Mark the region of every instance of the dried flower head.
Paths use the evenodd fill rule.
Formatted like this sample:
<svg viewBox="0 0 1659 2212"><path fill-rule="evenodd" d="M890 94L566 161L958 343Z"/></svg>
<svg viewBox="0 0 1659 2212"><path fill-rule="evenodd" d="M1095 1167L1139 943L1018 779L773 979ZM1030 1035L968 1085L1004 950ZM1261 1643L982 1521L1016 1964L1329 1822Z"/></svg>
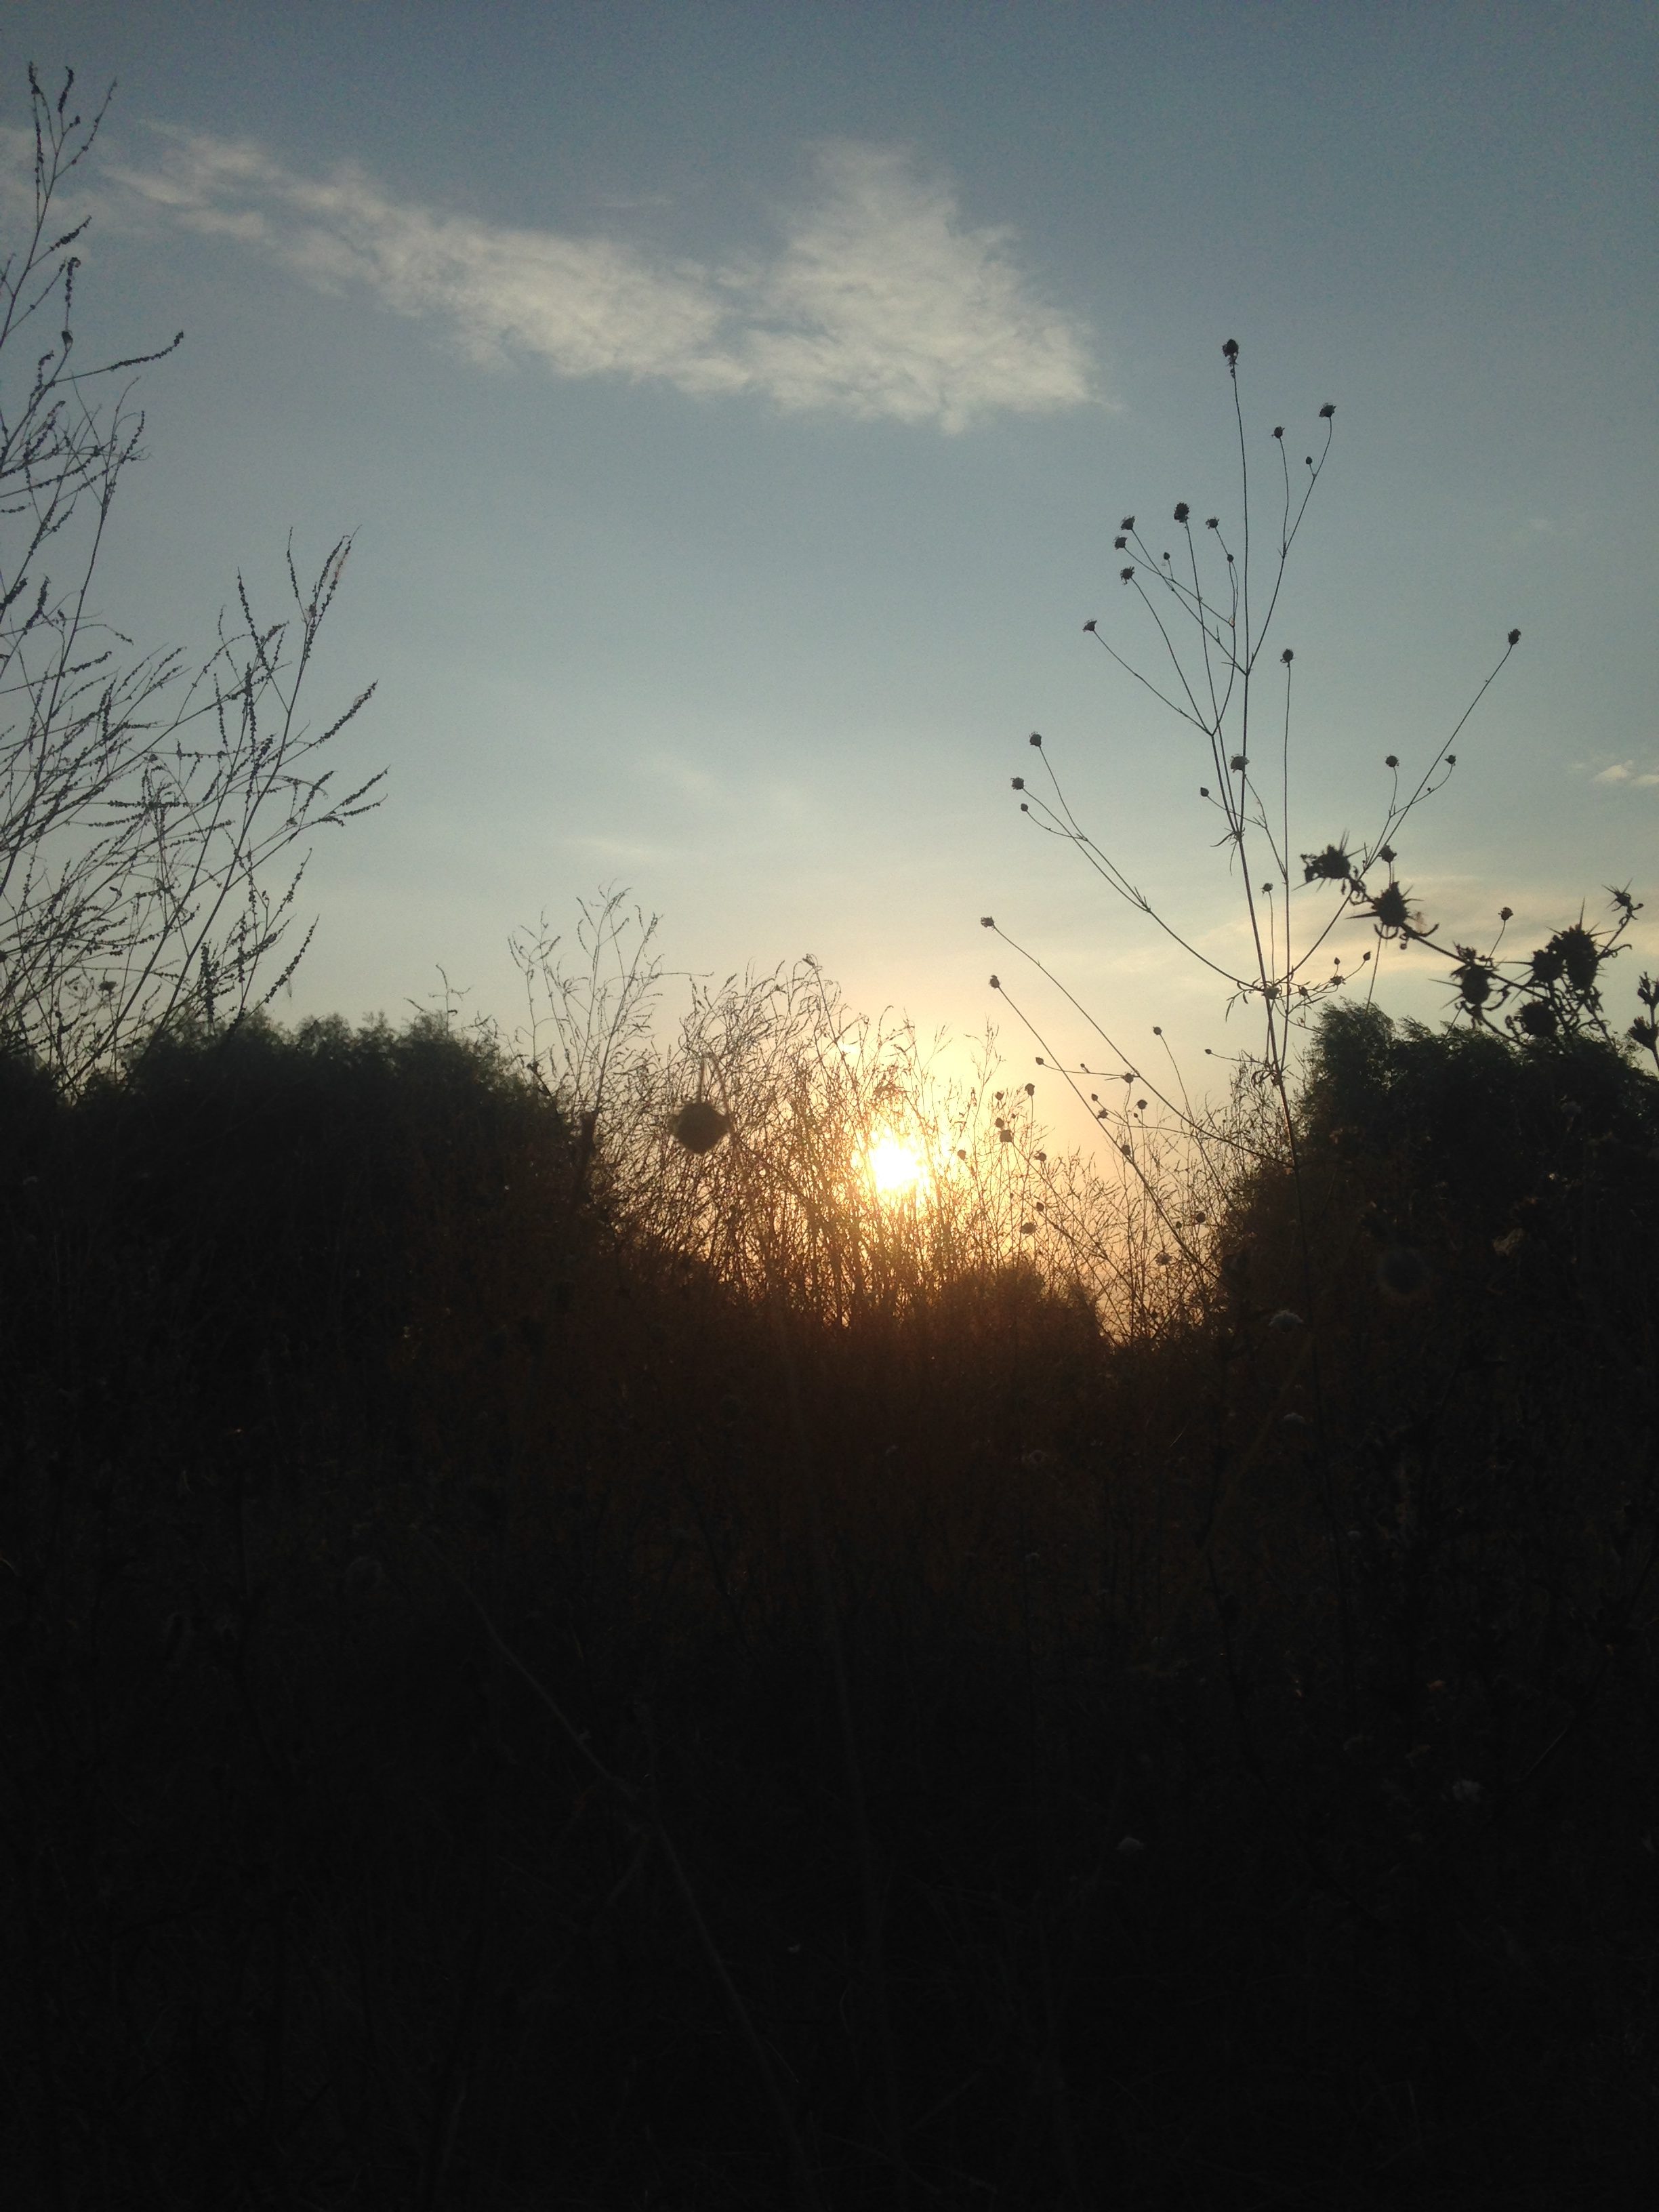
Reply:
<svg viewBox="0 0 1659 2212"><path fill-rule="evenodd" d="M1404 931L1410 924L1411 917L1406 893L1398 884L1390 882L1370 902L1379 933L1386 937Z"/></svg>
<svg viewBox="0 0 1659 2212"><path fill-rule="evenodd" d="M1493 986L1494 971L1488 963L1477 955L1465 958L1453 972L1462 1004L1471 1012L1477 1012L1487 1003Z"/></svg>
<svg viewBox="0 0 1659 2212"><path fill-rule="evenodd" d="M1577 991L1588 994L1595 989L1597 971L1603 954L1592 933L1580 922L1556 933L1549 942L1547 951L1559 959L1570 985Z"/></svg>

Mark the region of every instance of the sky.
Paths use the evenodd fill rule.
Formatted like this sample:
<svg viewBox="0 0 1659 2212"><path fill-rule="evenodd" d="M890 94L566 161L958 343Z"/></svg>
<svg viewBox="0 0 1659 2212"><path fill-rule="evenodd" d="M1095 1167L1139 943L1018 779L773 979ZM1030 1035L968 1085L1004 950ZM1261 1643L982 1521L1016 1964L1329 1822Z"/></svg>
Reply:
<svg viewBox="0 0 1659 2212"><path fill-rule="evenodd" d="M1239 888L1202 800L1203 742L1098 650L1101 635L1145 670L1160 646L1118 582L1122 515L1164 537L1177 499L1235 525L1240 488L1223 340L1235 339L1252 465L1273 461L1276 423L1298 468L1334 404L1333 448L1291 562L1273 636L1296 651L1292 848L1365 832L1388 794L1384 756L1427 762L1519 626L1523 641L1459 740L1456 776L1400 837L1401 878L1447 936L1554 928L1626 883L1659 914L1656 136L1659 14L1644 4L1008 3L286 2L4 0L0 124L27 121L25 63L116 94L82 196L91 211L76 343L123 350L187 335L143 380L147 459L124 483L99 586L104 610L142 645L205 643L238 573L274 608L289 532L302 563L356 533L312 694L319 719L373 680L375 700L339 742L341 775L390 770L380 811L318 842L305 889L319 931L282 1012L406 1013L449 985L510 1028L520 1009L508 934L614 884L657 915L668 968L713 978L813 953L855 1006L971 1036L996 1018L1012 1063L1033 1052L987 980L1012 960L978 926L991 913L1120 1038L1164 1027L1182 1058L1247 1040L1215 980L1018 811L1034 729L1089 832L1200 951L1239 957ZM1432 1018L1448 993L1425 960L1382 983L1383 1002ZM1062 1000L1036 979L1020 993L1061 1054L1085 1042ZM1357 923L1337 939L1352 966L1370 939Z"/></svg>

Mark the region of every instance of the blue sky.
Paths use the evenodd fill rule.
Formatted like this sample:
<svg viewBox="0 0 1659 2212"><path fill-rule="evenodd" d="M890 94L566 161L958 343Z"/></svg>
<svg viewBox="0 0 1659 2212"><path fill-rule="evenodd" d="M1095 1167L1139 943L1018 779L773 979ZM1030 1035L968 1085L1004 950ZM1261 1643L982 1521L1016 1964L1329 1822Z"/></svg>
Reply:
<svg viewBox="0 0 1659 2212"><path fill-rule="evenodd" d="M107 611L146 644L204 638L240 566L271 598L285 533L317 559L343 528L359 533L319 678L317 709L378 678L349 764L392 769L382 811L319 842L307 885L321 925L289 1011L399 1012L451 976L477 1009L515 1017L508 932L615 881L661 915L671 965L720 975L813 951L857 1004L972 1032L994 1013L983 912L1040 949L1111 1028L1132 1037L1161 1019L1188 1053L1223 1036L1216 989L1014 810L1036 728L1099 841L1204 945L1226 946L1237 902L1200 804L1197 744L1095 650L1084 619L1120 622L1118 519L1237 507L1222 339L1236 337L1253 432L1310 441L1321 403L1336 402L1336 442L1291 573L1280 634L1297 651L1297 846L1365 828L1385 794L1384 753L1427 759L1518 623L1524 643L1461 744L1457 778L1402 841L1402 872L1449 933L1481 933L1501 902L1553 927L1614 882L1659 900L1655 101L1659 19L1647 6L884 4L143 4L7 0L4 122L24 121L23 61L119 88L88 191L96 217L82 291L83 344L187 339L146 381L149 459L125 489L103 589ZM1401 985L1392 1002L1429 1012L1444 992Z"/></svg>

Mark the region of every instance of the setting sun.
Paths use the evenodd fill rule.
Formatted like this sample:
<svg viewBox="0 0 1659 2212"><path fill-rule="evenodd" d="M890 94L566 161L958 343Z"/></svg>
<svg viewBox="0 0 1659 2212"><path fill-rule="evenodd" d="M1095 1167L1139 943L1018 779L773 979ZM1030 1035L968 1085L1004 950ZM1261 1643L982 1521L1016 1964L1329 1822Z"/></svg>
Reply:
<svg viewBox="0 0 1659 2212"><path fill-rule="evenodd" d="M924 1163L919 1152L906 1140L888 1131L872 1146L863 1163L878 1197L899 1196L912 1190L924 1172Z"/></svg>

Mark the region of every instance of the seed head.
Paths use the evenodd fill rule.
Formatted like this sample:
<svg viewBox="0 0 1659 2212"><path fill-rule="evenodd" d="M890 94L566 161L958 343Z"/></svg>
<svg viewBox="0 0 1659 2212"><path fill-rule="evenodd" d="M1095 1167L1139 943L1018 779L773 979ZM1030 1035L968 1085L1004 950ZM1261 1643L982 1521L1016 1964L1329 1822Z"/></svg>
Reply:
<svg viewBox="0 0 1659 2212"><path fill-rule="evenodd" d="M1091 618L1085 622L1083 627L1085 633L1093 633L1097 631L1097 619Z"/></svg>
<svg viewBox="0 0 1659 2212"><path fill-rule="evenodd" d="M1486 1003L1490 996L1493 980L1492 969L1478 957L1470 957L1454 971L1454 979L1457 984L1462 1003L1472 1012L1477 1011Z"/></svg>
<svg viewBox="0 0 1659 2212"><path fill-rule="evenodd" d="M1188 504L1184 501L1179 501L1174 508L1173 518L1177 523L1184 526L1188 521L1190 511Z"/></svg>
<svg viewBox="0 0 1659 2212"><path fill-rule="evenodd" d="M1333 419L1335 410L1334 403L1325 403L1319 410L1320 419L1328 420Z"/></svg>
<svg viewBox="0 0 1659 2212"><path fill-rule="evenodd" d="M1292 649L1286 647L1281 653L1281 663L1287 665L1294 660L1294 653Z"/></svg>
<svg viewBox="0 0 1659 2212"><path fill-rule="evenodd" d="M1126 584L1132 580L1135 573L1133 566L1130 565L1123 568L1120 573L1120 580L1122 583Z"/></svg>
<svg viewBox="0 0 1659 2212"><path fill-rule="evenodd" d="M1522 634L1520 629L1516 628L1510 630L1508 634L1508 642L1511 647L1519 641Z"/></svg>
<svg viewBox="0 0 1659 2212"><path fill-rule="evenodd" d="M1406 894L1397 884L1389 883L1370 903L1380 931L1386 936L1401 931L1408 926L1410 916Z"/></svg>
<svg viewBox="0 0 1659 2212"><path fill-rule="evenodd" d="M1028 743L1033 747L1040 749L1043 741L1040 733L1033 731L1029 737Z"/></svg>
<svg viewBox="0 0 1659 2212"><path fill-rule="evenodd" d="M1559 959L1570 985L1576 990L1586 994L1593 989L1602 954L1592 934L1581 922L1559 933L1550 940L1547 951Z"/></svg>
<svg viewBox="0 0 1659 2212"><path fill-rule="evenodd" d="M1316 854L1304 854L1304 883L1317 881L1347 881L1353 876L1352 859L1340 845L1333 843Z"/></svg>
<svg viewBox="0 0 1659 2212"><path fill-rule="evenodd" d="M1123 519L1119 526L1121 531L1127 532L1133 531L1136 519L1132 514Z"/></svg>
<svg viewBox="0 0 1659 2212"><path fill-rule="evenodd" d="M1236 362L1239 354L1239 346L1237 341L1230 338L1223 346L1224 356L1230 364Z"/></svg>
<svg viewBox="0 0 1659 2212"><path fill-rule="evenodd" d="M1398 757L1392 753L1385 757L1385 764L1392 769L1397 769L1399 764Z"/></svg>

